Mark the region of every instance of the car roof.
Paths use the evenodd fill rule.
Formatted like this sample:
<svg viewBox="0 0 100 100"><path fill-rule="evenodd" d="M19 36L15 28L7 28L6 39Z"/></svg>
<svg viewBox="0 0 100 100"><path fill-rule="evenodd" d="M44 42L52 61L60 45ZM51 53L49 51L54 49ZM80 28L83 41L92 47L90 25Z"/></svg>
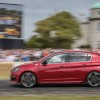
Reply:
<svg viewBox="0 0 100 100"><path fill-rule="evenodd" d="M99 52L90 51L84 50L62 50L62 51L54 53L55 54L63 53L72 52L78 52L85 53L96 54L100 54Z"/></svg>
<svg viewBox="0 0 100 100"><path fill-rule="evenodd" d="M85 53L93 54L100 55L100 51L98 52L99 51L94 51L90 50L92 51L84 50L61 50L63 51L52 53L53 54L66 53L70 53L74 52Z"/></svg>

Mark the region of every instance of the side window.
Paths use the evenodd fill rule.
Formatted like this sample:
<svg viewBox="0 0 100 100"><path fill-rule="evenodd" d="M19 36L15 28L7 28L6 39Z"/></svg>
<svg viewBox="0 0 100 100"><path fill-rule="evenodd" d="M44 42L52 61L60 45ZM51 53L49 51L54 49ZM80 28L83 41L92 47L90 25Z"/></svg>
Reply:
<svg viewBox="0 0 100 100"><path fill-rule="evenodd" d="M88 61L91 59L91 56L85 53L71 53L70 52L68 61L71 62L75 62Z"/></svg>
<svg viewBox="0 0 100 100"><path fill-rule="evenodd" d="M88 54L87 59L87 61L90 61L92 57L91 54Z"/></svg>
<svg viewBox="0 0 100 100"><path fill-rule="evenodd" d="M58 54L56 55L55 55L51 57L46 60L48 64L57 63L61 63L65 62L67 54Z"/></svg>

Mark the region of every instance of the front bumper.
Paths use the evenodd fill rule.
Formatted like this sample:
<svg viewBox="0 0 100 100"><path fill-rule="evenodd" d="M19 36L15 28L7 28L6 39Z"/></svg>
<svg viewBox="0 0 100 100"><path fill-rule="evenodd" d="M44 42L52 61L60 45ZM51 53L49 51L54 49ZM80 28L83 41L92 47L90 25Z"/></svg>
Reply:
<svg viewBox="0 0 100 100"><path fill-rule="evenodd" d="M20 83L20 74L16 72L11 72L10 78L10 82L13 83Z"/></svg>
<svg viewBox="0 0 100 100"><path fill-rule="evenodd" d="M10 76L10 81L16 81L16 76Z"/></svg>

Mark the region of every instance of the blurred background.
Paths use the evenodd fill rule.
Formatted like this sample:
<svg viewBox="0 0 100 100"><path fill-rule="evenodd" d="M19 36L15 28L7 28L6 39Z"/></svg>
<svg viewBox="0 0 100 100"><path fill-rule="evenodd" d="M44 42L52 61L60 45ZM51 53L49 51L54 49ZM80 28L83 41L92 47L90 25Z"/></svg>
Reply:
<svg viewBox="0 0 100 100"><path fill-rule="evenodd" d="M100 2L98 2L98 0L69 0L57 0L53 1L47 0L40 0L42 1L36 0L38 1L32 0L25 1L23 0L0 0L0 60L1 62L14 61L20 62L25 61L30 61L37 60L51 53L60 51L68 49L73 49L78 50L82 49L83 50L94 50L99 51L100 47Z"/></svg>

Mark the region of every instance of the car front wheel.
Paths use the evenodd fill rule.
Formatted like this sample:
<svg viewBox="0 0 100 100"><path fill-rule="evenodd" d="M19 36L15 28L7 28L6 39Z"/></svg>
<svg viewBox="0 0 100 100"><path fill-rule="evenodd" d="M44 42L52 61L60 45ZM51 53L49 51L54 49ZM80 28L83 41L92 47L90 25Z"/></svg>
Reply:
<svg viewBox="0 0 100 100"><path fill-rule="evenodd" d="M87 82L90 86L95 87L96 87L100 86L100 73L98 72L92 72L88 74L87 78Z"/></svg>
<svg viewBox="0 0 100 100"><path fill-rule="evenodd" d="M22 86L27 87L25 88L30 88L35 86L36 84L36 76L31 72L26 72L22 74L20 79Z"/></svg>

